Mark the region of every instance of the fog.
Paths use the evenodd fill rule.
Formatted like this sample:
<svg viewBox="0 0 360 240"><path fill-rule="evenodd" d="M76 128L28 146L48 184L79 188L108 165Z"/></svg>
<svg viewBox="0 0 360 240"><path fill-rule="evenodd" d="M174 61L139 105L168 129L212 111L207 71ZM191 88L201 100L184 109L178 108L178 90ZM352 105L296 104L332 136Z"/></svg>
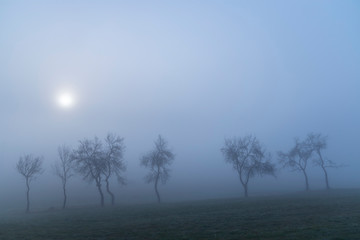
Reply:
<svg viewBox="0 0 360 240"><path fill-rule="evenodd" d="M334 188L360 188L359 174L360 96L360 32L360 4L355 1L151 1L78 1L0 1L0 107L1 111L0 126L0 205L2 209L22 209L25 205L25 181L14 167L20 156L27 154L44 157L45 172L31 183L31 208L60 207L62 202L61 181L52 172L51 165L58 160L57 147L63 143L76 148L80 139L97 137L104 138L109 131L124 137L127 185L122 186L113 179L112 185L118 204L156 202L153 185L143 182L148 170L140 166L140 157L151 150L158 135L164 136L175 155L169 182L158 187L164 202L217 198L242 197L243 191L237 173L226 163L220 150L226 138L254 134L273 156L272 161L278 164L277 151L287 151L293 146L295 136L304 139L309 132L321 133L329 137L325 156L344 167L329 170L330 186ZM248 195L252 196L304 191L304 180L301 173L283 169L278 165L277 177L257 177L250 180ZM95 185L84 181L77 174L68 183L69 196L68 205L98 205L99 197ZM311 190L324 189L324 177L320 168L309 165L309 181ZM75 105L67 109L61 108L56 101L58 94L64 91L72 92Z"/></svg>

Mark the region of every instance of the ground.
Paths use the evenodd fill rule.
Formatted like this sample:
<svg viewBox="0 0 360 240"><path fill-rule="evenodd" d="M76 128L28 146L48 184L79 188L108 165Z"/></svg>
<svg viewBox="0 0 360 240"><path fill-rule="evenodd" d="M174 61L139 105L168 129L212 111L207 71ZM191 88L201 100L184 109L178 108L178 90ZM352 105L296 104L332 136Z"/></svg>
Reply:
<svg viewBox="0 0 360 240"><path fill-rule="evenodd" d="M212 200L191 202L121 206L101 208L97 207L85 207L77 208L71 207L65 210L50 209L29 213L8 213L0 216L0 239L100 239L127 239L131 240L140 239L243 239L249 240L254 239L318 239L323 240L338 239L360 239L360 190L332 190L274 196L241 198L235 199Z"/></svg>

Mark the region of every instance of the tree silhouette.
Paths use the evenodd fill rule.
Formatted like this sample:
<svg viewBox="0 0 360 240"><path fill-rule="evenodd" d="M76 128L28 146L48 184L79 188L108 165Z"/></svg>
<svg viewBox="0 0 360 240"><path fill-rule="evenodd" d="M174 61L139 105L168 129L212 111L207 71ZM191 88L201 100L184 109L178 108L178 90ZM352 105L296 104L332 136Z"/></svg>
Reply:
<svg viewBox="0 0 360 240"><path fill-rule="evenodd" d="M105 145L103 151L104 151L105 163L104 173L106 185L106 189L108 193L111 197L111 205L114 205L115 200L115 196L110 190L110 185L109 181L110 177L114 174L116 175L117 179L121 184L125 184L125 180L122 174L126 169L123 157L125 149L124 143L122 138L113 134L108 134L105 140Z"/></svg>
<svg viewBox="0 0 360 240"><path fill-rule="evenodd" d="M159 204L161 201L160 195L158 189L158 184L160 180L164 185L170 176L169 174L169 170L168 166L171 165L175 157L172 150L168 149L167 143L165 139L161 135L160 134L155 142L155 147L152 151L145 155L141 159L141 165L149 169L149 174L145 177L145 181L148 183L154 182L154 187L158 202Z"/></svg>
<svg viewBox="0 0 360 240"><path fill-rule="evenodd" d="M248 185L250 178L254 177L257 175L263 176L264 175L271 175L275 176L275 165L270 162L271 157L261 145L255 136L251 135L248 135L242 138L225 139L225 144L221 151L223 153L226 162L232 164L233 168L237 171L241 183L244 189L244 196L248 198Z"/></svg>
<svg viewBox="0 0 360 240"><path fill-rule="evenodd" d="M86 139L79 141L79 145L77 149L73 151L72 158L74 162L76 171L83 176L83 179L91 182L95 182L97 188L100 196L100 203L103 208L104 204L104 195L101 187L102 177L104 171L106 166L106 162L103 154L101 141L96 137L92 140Z"/></svg>
<svg viewBox="0 0 360 240"><path fill-rule="evenodd" d="M62 207L63 209L66 207L67 199L66 185L68 181L73 175L73 163L71 157L71 150L67 147L65 145L61 145L63 146L58 147L58 151L59 161L55 163L53 167L54 169L55 174L61 179L64 199L63 197L63 203Z"/></svg>
<svg viewBox="0 0 360 240"><path fill-rule="evenodd" d="M323 136L320 134L309 133L305 141L313 151L314 154L315 152L315 158L313 158L313 161L316 166L320 166L324 173L325 179L326 189L329 190L330 188L329 184L327 168L332 167L340 167L330 160L324 157L323 156L322 151L326 149L327 147L327 137Z"/></svg>
<svg viewBox="0 0 360 240"><path fill-rule="evenodd" d="M306 191L309 191L309 184L306 169L308 165L308 162L312 154L313 150L311 146L304 141L300 141L299 139L295 139L295 145L291 148L289 152L286 153L279 151L278 154L280 165L281 163L283 167L287 167L295 171L299 171L303 173L305 180L305 185Z"/></svg>
<svg viewBox="0 0 360 240"><path fill-rule="evenodd" d="M34 157L31 155L24 155L22 158L21 156L18 162L17 161L16 167L17 171L25 178L26 184L27 189L26 194L27 203L26 208L26 212L29 212L30 206L30 200L29 196L30 190L30 183L39 175L43 173L42 162L43 162L42 157Z"/></svg>

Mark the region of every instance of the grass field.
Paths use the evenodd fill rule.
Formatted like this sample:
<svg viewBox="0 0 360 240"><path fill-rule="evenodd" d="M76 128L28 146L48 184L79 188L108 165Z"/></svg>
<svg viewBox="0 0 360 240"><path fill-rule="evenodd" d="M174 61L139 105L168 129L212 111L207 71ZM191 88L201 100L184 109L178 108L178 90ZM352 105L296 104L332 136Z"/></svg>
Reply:
<svg viewBox="0 0 360 240"><path fill-rule="evenodd" d="M360 239L360 190L332 190L267 197L252 197L245 199L210 200L206 201L144 205L136 205L99 208L95 207L71 208L64 210L54 210L34 212L29 214L22 213L4 214L0 217L0 239L130 239L285 239L319 239L323 240L334 239Z"/></svg>

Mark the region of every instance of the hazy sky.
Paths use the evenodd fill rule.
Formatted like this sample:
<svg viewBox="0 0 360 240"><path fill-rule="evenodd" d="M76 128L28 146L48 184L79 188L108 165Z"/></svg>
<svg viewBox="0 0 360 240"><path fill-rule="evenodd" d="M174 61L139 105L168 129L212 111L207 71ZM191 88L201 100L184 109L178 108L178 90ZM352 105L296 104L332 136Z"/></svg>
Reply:
<svg viewBox="0 0 360 240"><path fill-rule="evenodd" d="M204 192L204 197L239 196L243 193L236 173L224 162L220 150L226 137L241 136L252 133L274 154L279 150L286 151L292 146L294 137L305 137L308 132L319 132L329 136L326 154L332 160L350 166L331 171L330 184L341 187L346 186L359 187L360 90L360 1L124 1L123 1L4 1L0 2L0 129L0 189L19 185L18 195L23 197L22 180L14 168L19 156L29 153L44 156L48 173L36 180L39 186L46 178L58 181L50 172L50 165L57 159L56 148L62 143L75 147L79 139L105 136L107 132L114 132L125 137L128 186L121 188L122 192L141 187L152 193L152 187L142 184L146 171L139 166L139 157L150 150L157 135L162 133L176 154L171 181L159 191L178 192L186 194ZM282 170L277 179L256 179L250 187L249 194L257 185L276 190L304 187L301 174ZM61 91L69 91L75 96L75 106L70 109L61 109L55 99ZM322 187L322 172L315 171L310 178L310 184L318 182L317 187ZM41 191L48 191L49 186L43 185ZM96 193L95 186L88 186Z"/></svg>

